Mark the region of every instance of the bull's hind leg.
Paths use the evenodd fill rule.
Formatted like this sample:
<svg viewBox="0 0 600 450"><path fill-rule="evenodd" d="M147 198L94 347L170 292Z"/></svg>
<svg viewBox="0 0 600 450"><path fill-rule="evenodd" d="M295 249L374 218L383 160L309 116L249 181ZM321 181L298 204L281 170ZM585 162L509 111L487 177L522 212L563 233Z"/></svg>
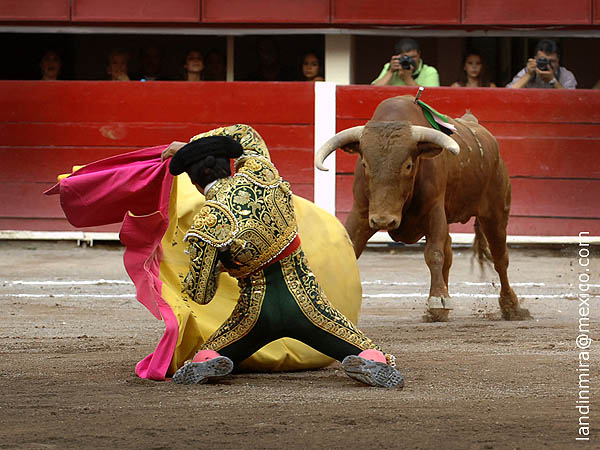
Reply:
<svg viewBox="0 0 600 450"><path fill-rule="evenodd" d="M529 311L520 307L518 299L516 295L510 286L507 273L509 262L508 250L506 243L506 229L508 218L494 219L479 217L482 230L487 238L495 269L499 276L501 284L501 290L499 299L499 303L502 315L505 320L523 320L532 318Z"/></svg>
<svg viewBox="0 0 600 450"><path fill-rule="evenodd" d="M444 249L444 262L442 271L445 284L447 290L449 286L449 274L450 268L452 264L453 257L451 243L452 245L452 240L450 235L448 232L447 236Z"/></svg>

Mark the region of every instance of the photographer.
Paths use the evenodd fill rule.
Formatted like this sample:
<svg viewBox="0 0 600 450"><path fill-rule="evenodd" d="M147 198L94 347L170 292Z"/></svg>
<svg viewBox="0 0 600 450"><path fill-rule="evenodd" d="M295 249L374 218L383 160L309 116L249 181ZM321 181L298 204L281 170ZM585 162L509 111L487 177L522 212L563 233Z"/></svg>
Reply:
<svg viewBox="0 0 600 450"><path fill-rule="evenodd" d="M391 58L390 62L385 64L379 76L370 84L377 85L386 85L431 86L439 86L439 76L437 71L434 67L424 64L421 58L421 53L418 44L415 40L409 38L405 38L398 41L395 45L395 53Z"/></svg>
<svg viewBox="0 0 600 450"><path fill-rule="evenodd" d="M557 44L553 40L543 39L536 44L535 54L535 58L529 58L526 67L521 70L506 87L509 88L534 88L575 89L577 84L576 80L573 73L565 68L560 66L559 52Z"/></svg>

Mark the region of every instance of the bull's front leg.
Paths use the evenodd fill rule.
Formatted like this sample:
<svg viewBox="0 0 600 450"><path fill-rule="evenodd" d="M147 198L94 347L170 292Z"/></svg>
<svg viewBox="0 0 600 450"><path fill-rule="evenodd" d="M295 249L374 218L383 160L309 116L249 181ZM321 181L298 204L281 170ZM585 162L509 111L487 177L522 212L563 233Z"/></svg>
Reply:
<svg viewBox="0 0 600 450"><path fill-rule="evenodd" d="M364 173L364 169L359 158L356 163L355 174L353 184L353 205L345 224L345 227L353 244L356 258L358 259L362 253L369 239L377 231L370 228L369 221L369 199L367 193L366 182Z"/></svg>
<svg viewBox="0 0 600 450"><path fill-rule="evenodd" d="M353 244L356 257L358 259L365 247L369 239L376 231L372 230L369 225L368 214L368 208L366 211L362 212L354 206L353 207L346 221L345 227Z"/></svg>
<svg viewBox="0 0 600 450"><path fill-rule="evenodd" d="M430 319L434 321L446 321L448 318L448 314L452 307L448 293L447 278L447 273L451 260L444 261L452 257L445 258L446 248L449 242L449 230L443 205L433 207L429 217L429 230L426 236L426 245L424 254L426 263L429 269L431 279L429 296L427 304L427 311Z"/></svg>

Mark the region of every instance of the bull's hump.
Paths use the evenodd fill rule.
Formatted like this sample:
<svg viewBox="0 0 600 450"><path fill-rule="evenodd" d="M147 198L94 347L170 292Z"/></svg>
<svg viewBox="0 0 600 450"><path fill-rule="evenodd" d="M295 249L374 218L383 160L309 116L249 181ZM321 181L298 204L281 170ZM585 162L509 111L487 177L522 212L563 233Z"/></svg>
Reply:
<svg viewBox="0 0 600 450"><path fill-rule="evenodd" d="M380 103L376 109L371 120L378 122L401 121L408 121L415 125L428 125L422 121L424 121L423 115L419 107L414 102L414 97L408 95L403 96L399 96L387 99Z"/></svg>
<svg viewBox="0 0 600 450"><path fill-rule="evenodd" d="M474 114L472 114L470 110L467 109L465 113L460 119L461 120L478 124L479 122L477 118Z"/></svg>

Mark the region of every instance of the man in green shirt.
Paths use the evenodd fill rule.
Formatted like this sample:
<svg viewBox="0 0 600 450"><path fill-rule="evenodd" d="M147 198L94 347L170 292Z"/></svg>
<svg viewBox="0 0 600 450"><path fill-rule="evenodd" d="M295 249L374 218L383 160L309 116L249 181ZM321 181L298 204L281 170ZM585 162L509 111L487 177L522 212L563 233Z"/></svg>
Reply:
<svg viewBox="0 0 600 450"><path fill-rule="evenodd" d="M439 86L439 76L435 67L424 64L421 58L421 53L418 44L415 40L408 38L404 38L395 43L395 53L391 58L390 62L385 64L379 76L371 84L375 85L414 86Z"/></svg>

